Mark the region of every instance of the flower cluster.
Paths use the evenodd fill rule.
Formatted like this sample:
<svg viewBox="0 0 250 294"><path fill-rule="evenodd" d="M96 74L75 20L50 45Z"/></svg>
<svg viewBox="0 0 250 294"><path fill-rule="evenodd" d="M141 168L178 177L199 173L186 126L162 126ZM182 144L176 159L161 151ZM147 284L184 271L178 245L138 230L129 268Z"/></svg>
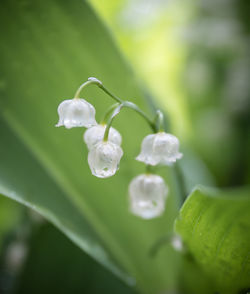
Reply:
<svg viewBox="0 0 250 294"><path fill-rule="evenodd" d="M120 161L123 155L123 151L121 147L122 139L121 135L115 128L111 127L112 120L120 111L122 107L127 107L134 110L145 118L155 132L145 137L142 142L140 154L135 159L142 162L148 166L165 165L171 165L183 156L179 151L179 140L174 136L158 129L150 119L133 103L124 101L110 93L103 85L100 81L95 78L89 78L89 80L79 87L74 99L63 100L58 107L59 120L56 126L64 126L69 129L75 127L83 127L87 128L83 138L89 150L88 159L88 164L93 175L100 178L105 178L113 176L119 168ZM133 214L145 219L150 219L161 215L164 211L168 189L162 177L149 173L145 173L134 178L129 185L129 191L130 209ZM78 97L80 92L85 86L92 83L98 86L119 103L110 116L108 122L97 124L95 117L95 108L88 102L84 99Z"/></svg>
<svg viewBox="0 0 250 294"><path fill-rule="evenodd" d="M135 214L145 219L153 218L159 216L164 212L165 206L165 202L168 191L168 189L162 177L151 174L143 174L133 179L130 186L131 211ZM151 134L145 137L142 142L140 154L135 159L149 165L153 166L158 165L171 165L183 156L179 151L179 140L171 134L160 131L155 134Z"/></svg>

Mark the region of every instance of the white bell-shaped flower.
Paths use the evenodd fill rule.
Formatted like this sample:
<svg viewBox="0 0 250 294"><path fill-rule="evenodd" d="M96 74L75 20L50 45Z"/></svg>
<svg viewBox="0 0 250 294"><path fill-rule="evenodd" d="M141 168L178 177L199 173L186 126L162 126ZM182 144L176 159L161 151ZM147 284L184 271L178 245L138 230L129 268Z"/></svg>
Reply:
<svg viewBox="0 0 250 294"><path fill-rule="evenodd" d="M119 167L120 160L123 154L123 152L120 146L111 142L107 141L102 141L98 143L91 148L88 156L88 161L92 174L97 177L101 178L105 178L113 176L115 174Z"/></svg>
<svg viewBox="0 0 250 294"><path fill-rule="evenodd" d="M140 154L136 158L136 160L141 161L145 163L153 166L158 164L169 165L173 164L178 159L182 158L182 153L179 152L179 142L178 138L171 134L163 132L159 132L155 134L151 134L145 137L142 142Z"/></svg>
<svg viewBox="0 0 250 294"><path fill-rule="evenodd" d="M164 212L165 206L165 202L168 191L168 189L162 177L157 175L149 174L141 174L132 180L129 186L130 208L131 212L136 215L140 217L145 219L149 219L154 218L160 216Z"/></svg>
<svg viewBox="0 0 250 294"><path fill-rule="evenodd" d="M56 126L57 127L61 126L65 126L66 128L79 127L84 127L88 128L93 126L97 124L95 118L95 108L89 103L85 100L80 98L74 98L76 99L63 100L58 107L59 120Z"/></svg>
<svg viewBox="0 0 250 294"><path fill-rule="evenodd" d="M98 124L98 125L88 128L84 134L84 140L89 150L93 148L97 143L103 140L106 127L106 125L104 124ZM109 130L108 141L120 146L122 141L122 138L120 134L115 128L111 127Z"/></svg>

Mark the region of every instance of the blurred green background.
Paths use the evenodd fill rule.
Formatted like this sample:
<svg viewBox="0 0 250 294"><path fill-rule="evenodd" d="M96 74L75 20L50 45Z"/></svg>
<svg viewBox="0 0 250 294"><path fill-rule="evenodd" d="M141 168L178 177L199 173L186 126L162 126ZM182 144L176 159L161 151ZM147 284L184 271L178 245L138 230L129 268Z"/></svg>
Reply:
<svg viewBox="0 0 250 294"><path fill-rule="evenodd" d="M73 0L1 0L0 5L0 221L0 293L144 293L155 294L246 293L250 287L250 189L250 54L250 2L246 0L153 0L91 0L87 1ZM133 177L145 171L143 165L133 159L139 152L141 140L151 131L140 118L126 110L116 120L114 126L122 133L124 154L118 174L106 181L92 177L87 164L87 149L82 140L83 129L56 129L58 104L63 100L72 98L75 89L90 76L95 76L121 98L135 102L151 116L158 106L165 112L167 131L178 136L184 156L177 168L160 168L157 172L165 178L170 190L165 213L161 218L145 221L133 216L128 210L127 187ZM185 221L179 225L179 231L188 245L188 253L184 256L164 241L154 257L149 254L152 247L174 230L174 223L184 199L197 184L220 188L227 192L215 194L202 190L202 195L218 198L230 195L228 201L214 199L212 214L204 216L206 226L199 220L200 210L205 212L207 203L194 193L193 202L188 202L180 215L197 215L199 231L191 234ZM110 103L109 98L94 86L83 91L83 97L96 107L98 121ZM220 249L227 232L236 225L243 230L232 230L232 243ZM180 171L185 190L180 186ZM202 254L209 256L203 263ZM223 217L223 206L228 214ZM239 202L233 202L238 196Z"/></svg>

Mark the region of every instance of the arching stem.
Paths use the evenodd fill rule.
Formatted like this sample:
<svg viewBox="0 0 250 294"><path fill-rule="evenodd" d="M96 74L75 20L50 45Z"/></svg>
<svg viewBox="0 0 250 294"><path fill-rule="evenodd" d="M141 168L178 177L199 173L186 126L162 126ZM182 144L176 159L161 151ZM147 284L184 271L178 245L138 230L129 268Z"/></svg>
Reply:
<svg viewBox="0 0 250 294"><path fill-rule="evenodd" d="M137 105L131 102L122 100L118 97L110 92L102 83L101 81L96 78L92 77L91 76L88 80L79 87L75 94L75 99L78 99L81 91L86 87L89 85L93 84L98 86L101 89L108 95L117 102L119 103L118 106L122 104L123 106L121 107L125 107L133 109L135 111L145 119L150 126L154 132L157 132L157 128L156 123L149 118L146 113L141 110ZM111 112L113 108L112 106L110 111ZM104 119L107 119L106 114ZM108 112L107 116L109 114Z"/></svg>
<svg viewBox="0 0 250 294"><path fill-rule="evenodd" d="M78 99L80 95L80 93L83 89L89 85L94 84L98 85L102 83L97 79L93 78L89 78L88 81L85 82L81 85L80 86L77 90L74 97L76 99Z"/></svg>
<svg viewBox="0 0 250 294"><path fill-rule="evenodd" d="M121 103L124 101L118 97L110 92L107 88L102 85L104 84L99 85L98 83L99 88L101 89L112 98L117 102Z"/></svg>
<svg viewBox="0 0 250 294"><path fill-rule="evenodd" d="M108 120L109 117L116 107L117 108L119 105L119 103L114 103L116 104L111 105L105 113L101 121L100 120L100 124L106 124Z"/></svg>
<svg viewBox="0 0 250 294"><path fill-rule="evenodd" d="M107 125L105 129L104 138L103 136L103 141L108 141L109 130L110 130L112 123L116 115L118 115L120 111L124 106L124 103L121 103L121 104L117 106L114 110L107 123Z"/></svg>
<svg viewBox="0 0 250 294"><path fill-rule="evenodd" d="M136 112L145 119L154 132L158 131L157 130L157 129L154 122L150 120L150 119L137 105L133 103L128 101L124 101L115 108L107 123L107 125L105 131L103 140L106 141L108 140L108 136L110 128L115 117L120 113L121 109L125 107L133 110Z"/></svg>
<svg viewBox="0 0 250 294"><path fill-rule="evenodd" d="M79 98L80 93L83 89L89 85L93 84L98 86L100 88L107 94L117 102L122 103L123 101L123 100L113 94L103 85L101 81L96 78L92 77L88 78L88 81L87 81L80 86L76 92L74 98L77 99Z"/></svg>

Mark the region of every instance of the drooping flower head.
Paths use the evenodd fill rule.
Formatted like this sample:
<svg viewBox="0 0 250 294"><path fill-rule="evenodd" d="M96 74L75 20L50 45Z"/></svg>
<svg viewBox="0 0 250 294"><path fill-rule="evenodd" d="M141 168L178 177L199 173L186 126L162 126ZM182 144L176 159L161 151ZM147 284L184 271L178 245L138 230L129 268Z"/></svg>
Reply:
<svg viewBox="0 0 250 294"><path fill-rule="evenodd" d="M88 157L88 161L92 174L97 177L101 178L105 178L113 176L115 174L119 167L120 160L123 154L123 152L120 146L109 141L102 141L98 143L92 148L91 147Z"/></svg>
<svg viewBox="0 0 250 294"><path fill-rule="evenodd" d="M165 202L168 191L168 189L162 177L157 175L149 174L141 174L133 179L129 185L129 189L130 209L132 213L140 217L145 219L149 219L154 218L160 216L164 212L165 206Z"/></svg>
<svg viewBox="0 0 250 294"><path fill-rule="evenodd" d="M151 134L145 137L142 142L140 154L136 158L136 160L141 161L145 163L153 166L158 164L169 165L173 164L178 159L182 158L182 153L179 152L179 142L178 138L171 134L169 134L164 132L160 132L155 134Z"/></svg>
<svg viewBox="0 0 250 294"><path fill-rule="evenodd" d="M106 125L98 124L98 125L88 128L84 134L84 140L89 150L93 148L97 143L103 140L106 127ZM111 127L109 130L108 141L120 146L122 141L122 138L120 134L115 128Z"/></svg>
<svg viewBox="0 0 250 294"><path fill-rule="evenodd" d="M69 128L78 127L84 127L88 128L93 126L97 124L95 118L95 108L89 103L86 100L79 98L75 99L71 99L62 101L58 107L59 120L56 126L56 127L63 126L64 126L69 129Z"/></svg>

